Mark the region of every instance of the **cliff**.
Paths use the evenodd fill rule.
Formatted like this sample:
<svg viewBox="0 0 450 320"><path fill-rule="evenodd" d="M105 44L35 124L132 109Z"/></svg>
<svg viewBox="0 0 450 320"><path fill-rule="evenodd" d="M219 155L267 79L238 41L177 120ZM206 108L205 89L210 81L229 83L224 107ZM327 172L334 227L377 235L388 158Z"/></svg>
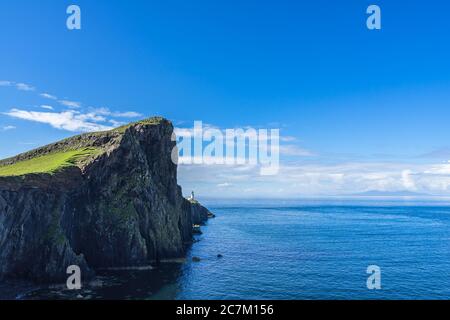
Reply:
<svg viewBox="0 0 450 320"><path fill-rule="evenodd" d="M34 280L41 282L66 281L66 268L70 265L79 265L83 276L91 275L99 268L143 266L164 259L183 256L186 245L192 241L192 225L204 222L208 216L208 210L197 203L193 203L183 198L181 190L177 183L177 168L171 159L171 153L176 143L172 141L173 125L163 118L153 118L105 132L83 134L7 159L0 161L0 278L8 277Z"/></svg>

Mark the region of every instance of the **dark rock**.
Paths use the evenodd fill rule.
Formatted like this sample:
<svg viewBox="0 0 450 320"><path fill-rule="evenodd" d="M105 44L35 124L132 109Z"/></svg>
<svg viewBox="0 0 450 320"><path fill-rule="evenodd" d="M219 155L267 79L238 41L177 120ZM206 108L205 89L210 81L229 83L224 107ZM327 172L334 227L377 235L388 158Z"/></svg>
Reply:
<svg viewBox="0 0 450 320"><path fill-rule="evenodd" d="M213 215L209 210L204 207L196 200L185 200L189 203L189 207L191 212L192 219L192 223L195 225L203 225L208 219L211 215Z"/></svg>
<svg viewBox="0 0 450 320"><path fill-rule="evenodd" d="M217 257L218 258L223 258L223 255L222 254L218 254Z"/></svg>
<svg viewBox="0 0 450 320"><path fill-rule="evenodd" d="M202 234L201 227L200 225L193 225L193 234Z"/></svg>
<svg viewBox="0 0 450 320"><path fill-rule="evenodd" d="M96 269L147 265L152 261L181 257L185 254L185 245L192 242L193 224L202 224L208 217L208 210L197 203L191 203L182 196L181 188L177 184L177 168L171 159L171 153L176 143L171 139L173 127L169 121L159 118L154 118L111 131L81 135L1 161L2 166L57 151L86 147L100 147L102 152L82 165L67 168L55 174L34 174L18 177L0 177L0 278L9 277L46 282L66 281L67 277L66 270L69 265L77 265L81 268L83 278L90 276Z"/></svg>

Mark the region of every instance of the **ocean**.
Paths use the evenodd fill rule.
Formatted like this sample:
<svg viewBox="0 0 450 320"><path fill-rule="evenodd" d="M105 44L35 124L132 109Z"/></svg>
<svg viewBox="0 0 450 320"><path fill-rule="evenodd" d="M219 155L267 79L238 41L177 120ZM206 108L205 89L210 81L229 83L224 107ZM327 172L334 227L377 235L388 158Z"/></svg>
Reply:
<svg viewBox="0 0 450 320"><path fill-rule="evenodd" d="M202 228L203 234L196 236L196 241L189 250L185 260L167 262L152 270L118 271L99 274L97 278L79 291L67 291L63 286L39 287L21 282L0 283L0 298L7 299L244 299L450 299L450 206L446 204L407 202L365 201L282 201L275 202L247 201L210 201L205 203L216 216ZM381 271L381 290L369 290L366 283L369 276L366 271L369 265L377 265ZM195 263L192 257L196 257L201 260Z"/></svg>

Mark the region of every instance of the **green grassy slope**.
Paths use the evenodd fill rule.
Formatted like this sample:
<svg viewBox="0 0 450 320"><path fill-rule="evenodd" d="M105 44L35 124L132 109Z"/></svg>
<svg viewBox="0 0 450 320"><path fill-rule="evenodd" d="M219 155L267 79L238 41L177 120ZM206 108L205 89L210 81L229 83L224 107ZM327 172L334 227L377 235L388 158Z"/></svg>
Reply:
<svg viewBox="0 0 450 320"><path fill-rule="evenodd" d="M78 165L79 166L84 164L85 160L89 160L93 156L100 154L113 145L119 144L121 139L129 127L137 125L158 125L167 120L160 117L153 117L125 125L108 131L86 133L68 138L18 155L10 158L0 160L0 177L20 176L35 173L53 173L65 167Z"/></svg>
<svg viewBox="0 0 450 320"><path fill-rule="evenodd" d="M63 169L63 168L76 165L82 161L98 153L100 149L92 148L84 148L77 150L73 150L62 152L57 152L34 158L28 160L20 161L10 165L0 166L0 177L11 176L19 176L34 173L47 173L52 174L59 170Z"/></svg>

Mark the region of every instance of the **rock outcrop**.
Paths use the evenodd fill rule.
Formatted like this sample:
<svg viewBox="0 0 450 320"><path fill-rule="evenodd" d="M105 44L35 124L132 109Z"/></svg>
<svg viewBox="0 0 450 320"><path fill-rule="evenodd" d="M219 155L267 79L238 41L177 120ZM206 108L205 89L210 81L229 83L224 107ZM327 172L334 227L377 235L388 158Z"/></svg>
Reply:
<svg viewBox="0 0 450 320"><path fill-rule="evenodd" d="M173 125L163 118L153 118L106 132L85 134L67 139L0 162L1 167L56 152L85 148L96 148L98 152L74 166L65 167L54 173L29 174L21 176L0 177L0 278L8 277L34 280L40 282L50 282L63 281L67 278L66 269L69 265L79 265L84 276L93 274L96 269L147 265L165 259L184 256L186 245L192 242L192 225L203 223L208 217L208 210L197 203L192 203L184 198L177 182L177 168L171 158L172 149L177 147L172 139Z"/></svg>
<svg viewBox="0 0 450 320"><path fill-rule="evenodd" d="M204 207L196 200L185 200L188 202L187 205L187 210L190 210L192 219L192 223L195 225L203 225L206 220L207 222L208 218L211 218L215 216L208 210L208 209Z"/></svg>

